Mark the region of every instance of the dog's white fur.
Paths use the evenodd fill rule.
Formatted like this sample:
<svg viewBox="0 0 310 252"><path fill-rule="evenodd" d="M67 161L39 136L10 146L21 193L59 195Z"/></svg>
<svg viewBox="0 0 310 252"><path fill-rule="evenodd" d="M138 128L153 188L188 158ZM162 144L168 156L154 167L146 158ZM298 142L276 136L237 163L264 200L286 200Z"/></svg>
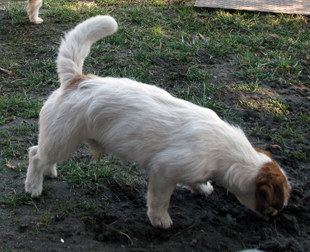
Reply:
<svg viewBox="0 0 310 252"><path fill-rule="evenodd" d="M29 17L30 21L31 22L35 24L40 24L44 21L38 16L39 14L39 10L42 4L42 0L28 0L27 12Z"/></svg>
<svg viewBox="0 0 310 252"><path fill-rule="evenodd" d="M206 181L211 180L223 186L238 197L241 203L256 212L256 181L264 164L273 162L271 158L263 152L254 150L241 129L234 127L223 121L211 110L174 97L160 88L124 78L103 78L95 76L86 76L82 74L83 61L88 54L93 43L103 37L113 34L118 28L116 21L111 16L96 16L80 24L66 35L60 46L57 62L57 67L61 85L46 101L40 113L39 145L31 147L29 153L29 164L25 186L26 191L33 197L39 196L42 191L43 176L57 177L56 163L66 161L82 142L87 142L95 158L103 156L106 152L125 160L133 161L141 167L148 169L150 173L147 198L149 219L154 226L168 228L173 224L167 211L171 195L177 183L188 185L193 192L208 195L213 191L213 186ZM286 177L282 169L279 175L285 178L285 183L281 186L285 192L289 191ZM287 201L288 197L286 192L282 205Z"/></svg>

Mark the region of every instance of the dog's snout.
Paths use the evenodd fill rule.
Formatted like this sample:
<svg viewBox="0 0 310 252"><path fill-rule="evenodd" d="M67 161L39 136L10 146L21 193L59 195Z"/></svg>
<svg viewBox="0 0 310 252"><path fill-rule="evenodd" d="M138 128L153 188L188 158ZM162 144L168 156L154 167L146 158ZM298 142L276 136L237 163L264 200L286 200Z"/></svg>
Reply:
<svg viewBox="0 0 310 252"><path fill-rule="evenodd" d="M273 211L268 214L268 216L273 217L277 215L278 215L279 212L277 211L279 210L273 209Z"/></svg>

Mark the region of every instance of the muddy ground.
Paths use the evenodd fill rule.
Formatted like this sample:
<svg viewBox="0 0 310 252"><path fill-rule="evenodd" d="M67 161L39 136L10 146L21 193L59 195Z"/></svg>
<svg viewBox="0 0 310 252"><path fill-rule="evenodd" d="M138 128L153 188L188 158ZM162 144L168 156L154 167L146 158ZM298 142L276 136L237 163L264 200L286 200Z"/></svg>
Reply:
<svg viewBox="0 0 310 252"><path fill-rule="evenodd" d="M66 181L58 180L45 180L45 187L51 188L38 199L24 201L25 203L14 206L2 204L0 209L1 217L1 251L153 251L238 251L243 249L256 248L266 251L309 251L310 244L309 215L310 202L309 193L309 166L303 165L287 158L283 159L280 152L275 155L290 176L297 171L302 180L292 180L294 189L289 204L280 215L269 221L263 220L240 204L234 196L221 187L215 185L215 192L208 198L191 194L187 189L180 186L176 188L171 200L169 211L174 222L173 228L166 230L152 227L146 216L146 185L138 187L120 185L112 180L107 182L105 187L101 186L96 190L71 188ZM25 176L25 171L4 170L1 175L1 187L5 188L1 194L14 192L18 197L24 197L22 193ZM91 206L96 205L96 210ZM72 208L68 207L71 203Z"/></svg>
<svg viewBox="0 0 310 252"><path fill-rule="evenodd" d="M252 143L258 147L269 151L287 173L293 186L291 197L288 205L280 215L268 221L264 220L241 205L233 195L223 188L216 185L213 194L207 198L192 194L184 187L178 186L172 196L169 211L174 224L170 230L164 230L152 227L146 215L146 183L136 186L128 186L120 184L113 180L107 180L106 184L93 189L73 187L60 178L53 180L45 180L45 191L42 197L33 200L22 194L26 172L25 168L20 170L7 168L1 170L0 180L2 200L7 195L13 195L11 205L7 201L1 201L0 210L0 251L171 251L236 251L253 248L269 251L292 251L305 252L310 251L310 190L309 137L309 121L296 127L304 137L303 143L293 142L285 145L273 146L268 132L285 126L268 114L253 110L248 110L237 105L242 94L232 87L238 80L229 73L238 70L228 63L232 58L213 58L212 62L206 61L204 65L214 72L217 77L213 82L214 85L224 83L232 88L224 89L218 95L225 106L230 107L235 116L241 118L245 123L244 127ZM286 121L294 121L297 115L302 111L309 114L310 106L310 86L306 81L302 87L287 83L285 89L282 83L267 82L262 84L264 88L290 105L290 112L286 117ZM154 59L154 64L162 65L164 75L175 73L175 67L169 62L164 62ZM251 100L262 101L269 95L266 93L247 93L246 99ZM7 126L28 124L35 124L37 120L27 120L16 118ZM89 162L90 153L86 150L77 152L76 157ZM301 159L287 153L301 149L309 157ZM258 125L265 125L267 131L252 131ZM302 72L305 76L309 75L309 66L305 65ZM141 171L141 176L147 183L147 174ZM28 160L17 160L16 162L27 164ZM33 138L38 133L34 129Z"/></svg>

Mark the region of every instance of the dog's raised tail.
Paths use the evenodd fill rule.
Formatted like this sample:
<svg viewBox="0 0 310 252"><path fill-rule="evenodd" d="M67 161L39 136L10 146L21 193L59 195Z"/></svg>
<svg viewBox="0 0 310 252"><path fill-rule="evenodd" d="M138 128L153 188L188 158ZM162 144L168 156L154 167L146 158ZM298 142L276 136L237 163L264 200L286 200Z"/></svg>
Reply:
<svg viewBox="0 0 310 252"><path fill-rule="evenodd" d="M92 44L98 40L102 38L110 35L116 32L118 27L117 23L113 17L107 16L102 16L98 15L87 20L79 24L74 29L67 33L61 43L57 60L57 69L61 85L61 88L65 88L70 85L71 81L76 77L82 74L83 64L84 60L88 55Z"/></svg>

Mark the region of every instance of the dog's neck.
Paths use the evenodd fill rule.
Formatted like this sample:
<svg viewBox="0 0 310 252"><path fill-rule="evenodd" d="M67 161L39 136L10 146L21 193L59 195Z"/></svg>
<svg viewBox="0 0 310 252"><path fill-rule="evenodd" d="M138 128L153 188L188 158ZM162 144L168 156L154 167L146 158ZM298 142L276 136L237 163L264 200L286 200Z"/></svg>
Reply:
<svg viewBox="0 0 310 252"><path fill-rule="evenodd" d="M254 193L255 189L255 181L264 163L269 162L271 159L266 155L262 153L258 153L254 150L250 150L247 157L242 158L242 155L238 156L230 156L223 157L223 161L219 162L219 166L213 173L212 180L218 183L224 187L232 193L240 196L245 195L250 193ZM220 165L224 164L228 165L225 167ZM229 158L229 160L225 159Z"/></svg>

